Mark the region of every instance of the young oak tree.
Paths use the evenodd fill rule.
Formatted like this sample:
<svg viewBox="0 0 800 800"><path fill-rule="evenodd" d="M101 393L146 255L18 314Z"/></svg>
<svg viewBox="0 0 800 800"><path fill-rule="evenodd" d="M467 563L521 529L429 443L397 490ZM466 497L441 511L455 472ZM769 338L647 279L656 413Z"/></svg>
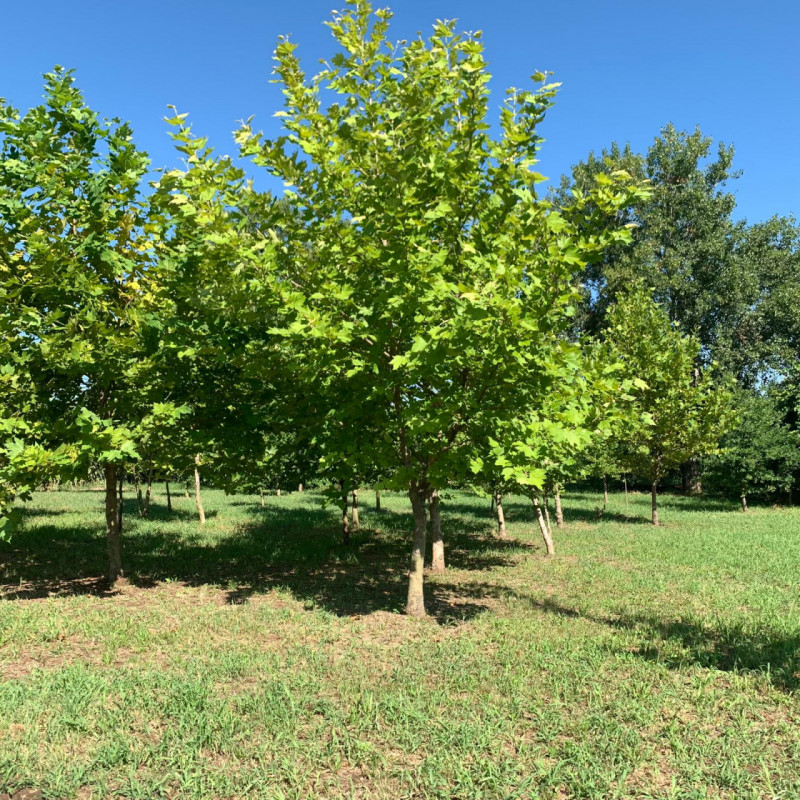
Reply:
<svg viewBox="0 0 800 800"><path fill-rule="evenodd" d="M535 91L510 90L500 116L500 136L491 136L488 123L488 77L479 34L458 35L452 22L437 22L430 38L392 44L386 36L391 13L357 0L328 24L340 49L315 77L306 79L291 43L282 38L276 50L276 72L285 96L284 135L272 141L244 126L237 136L243 152L293 188L287 195L294 208L282 258L290 271L276 284L291 308L280 331L299 354L298 374L307 385L345 385L360 402L342 410L343 429L380 421L391 447L378 450L388 461L377 470L408 490L415 520L406 612L424 615L423 562L427 533L426 502L469 462L476 426L489 426L516 413L521 401L546 386L539 378L558 357L550 345L566 317L574 294L570 281L574 263L606 243L602 232L579 232L572 218L555 213L536 197L534 164L540 139L536 131L556 91L539 72ZM616 180L591 192L595 206L612 209L627 201Z"/></svg>
<svg viewBox="0 0 800 800"><path fill-rule="evenodd" d="M693 458L715 452L721 437L731 425L733 418L730 392L725 387L714 385L710 372L699 373L696 368L700 344L695 338L684 335L644 288L637 286L620 295L609 311L605 341L609 348L609 359L616 358L622 366L621 374L631 380L631 418L639 423L627 426L619 457L625 469L648 479L651 485L653 525L659 525L657 501L658 485L666 473Z"/></svg>

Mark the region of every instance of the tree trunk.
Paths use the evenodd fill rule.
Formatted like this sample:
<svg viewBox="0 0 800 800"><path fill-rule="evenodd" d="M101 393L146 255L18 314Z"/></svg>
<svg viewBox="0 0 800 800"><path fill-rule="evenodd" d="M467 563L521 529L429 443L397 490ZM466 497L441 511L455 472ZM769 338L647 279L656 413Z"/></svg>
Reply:
<svg viewBox="0 0 800 800"><path fill-rule="evenodd" d="M498 529L498 536L503 539L507 538L507 532L502 501L502 496L498 491L493 497L494 505L497 513Z"/></svg>
<svg viewBox="0 0 800 800"><path fill-rule="evenodd" d="M109 584L113 585L123 574L121 559L121 529L118 508L116 468L114 464L106 464L104 468L105 482L105 506L108 561L108 571L107 576Z"/></svg>
<svg viewBox="0 0 800 800"><path fill-rule="evenodd" d="M117 529L121 534L123 523L124 489L124 468L120 467L118 474L118 492L117 515Z"/></svg>
<svg viewBox="0 0 800 800"><path fill-rule="evenodd" d="M498 494L497 492L493 492L491 497L490 508L490 512L494 513L496 506L497 498Z"/></svg>
<svg viewBox="0 0 800 800"><path fill-rule="evenodd" d="M173 512L172 511L172 506L169 482L165 481L166 494L167 500L167 508L169 513Z"/></svg>
<svg viewBox="0 0 800 800"><path fill-rule="evenodd" d="M446 567L445 562L445 553L441 527L440 498L438 490L434 490L431 494L429 501L430 522L432 541L432 557L431 570L437 572L444 571Z"/></svg>
<svg viewBox="0 0 800 800"><path fill-rule="evenodd" d="M143 513L144 517L148 517L149 513L150 503L152 487L152 463L149 467L147 477L147 485L146 489L144 502Z"/></svg>
<svg viewBox="0 0 800 800"><path fill-rule="evenodd" d="M550 519L549 508L549 497L548 493L544 493L543 499L544 503L544 513L547 530L552 538L552 531Z"/></svg>
<svg viewBox="0 0 800 800"><path fill-rule="evenodd" d="M699 461L695 456L681 465L682 483L682 487L685 492L692 495L702 494L702 482Z"/></svg>
<svg viewBox="0 0 800 800"><path fill-rule="evenodd" d="M554 492L555 514L557 527L561 529L564 525L564 520L562 504L561 502L560 487L556 486Z"/></svg>
<svg viewBox="0 0 800 800"><path fill-rule="evenodd" d="M263 508L264 506L264 494L263 489L259 489L260 501L260 507Z"/></svg>
<svg viewBox="0 0 800 800"><path fill-rule="evenodd" d="M349 544L350 540L350 527L348 511L348 495L345 483L342 481L340 485L341 487L342 515L342 539L344 544Z"/></svg>
<svg viewBox="0 0 800 800"><path fill-rule="evenodd" d="M301 482L298 487L298 492L302 493L303 491L303 485Z"/></svg>
<svg viewBox="0 0 800 800"><path fill-rule="evenodd" d="M138 514L140 518L144 516L144 510L143 499L140 482L139 481L138 474L137 476L135 486L136 490Z"/></svg>
<svg viewBox="0 0 800 800"><path fill-rule="evenodd" d="M747 512L748 510L746 495L742 494L741 497L741 508L742 512Z"/></svg>
<svg viewBox="0 0 800 800"><path fill-rule="evenodd" d="M357 487L352 490L352 520L353 530L358 530L360 526L359 512L358 501L358 489Z"/></svg>
<svg viewBox="0 0 800 800"><path fill-rule="evenodd" d="M375 509L377 513L381 513L381 492L380 488L375 488Z"/></svg>
<svg viewBox="0 0 800 800"><path fill-rule="evenodd" d="M652 525L659 526L658 507L657 503L658 491L658 481L653 481L651 488L651 498L652 520Z"/></svg>
<svg viewBox="0 0 800 800"><path fill-rule="evenodd" d="M424 600L424 558L426 546L427 526L427 515L425 505L425 494L415 481L411 481L409 489L409 493L414 517L414 531L409 578L406 612L409 616L422 617L426 615Z"/></svg>
<svg viewBox="0 0 800 800"><path fill-rule="evenodd" d="M626 511L627 512L629 505L629 495L628 490L627 477L625 476L623 477L625 497Z"/></svg>
<svg viewBox="0 0 800 800"><path fill-rule="evenodd" d="M554 548L551 534L545 521L539 501L535 494L531 494L531 499L537 516L537 520L545 543L547 555L554 555Z"/></svg>
<svg viewBox="0 0 800 800"><path fill-rule="evenodd" d="M200 487L201 486L199 468L200 456L196 453L194 460L194 472L195 494L196 503L200 524L204 525L206 521L205 514L202 502Z"/></svg>
<svg viewBox="0 0 800 800"><path fill-rule="evenodd" d="M277 497L281 497L281 490L279 487L276 491L276 495Z"/></svg>
<svg viewBox="0 0 800 800"><path fill-rule="evenodd" d="M603 474L603 510L605 511L607 507L608 503L608 490L607 475Z"/></svg>

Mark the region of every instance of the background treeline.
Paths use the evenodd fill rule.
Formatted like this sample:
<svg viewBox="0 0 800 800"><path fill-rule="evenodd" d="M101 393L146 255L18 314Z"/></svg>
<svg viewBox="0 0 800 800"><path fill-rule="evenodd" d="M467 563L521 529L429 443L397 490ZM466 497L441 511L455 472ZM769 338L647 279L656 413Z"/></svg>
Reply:
<svg viewBox="0 0 800 800"><path fill-rule="evenodd" d="M276 74L284 89L283 134L272 141L244 124L234 137L241 155L285 184L283 197L256 191L243 170L192 132L183 113L169 117L180 165L148 183L149 162L126 125L88 109L68 70L47 74L44 103L25 113L0 104L0 525L11 534L14 503L44 484L103 475L110 581L123 575L121 493L136 486L145 516L153 481L192 483L202 523L202 481L232 491L265 492L319 484L342 506L342 534L347 537L360 486L408 491L415 517L407 610L424 614L423 563L430 528L435 568L445 568L439 501L448 487L471 487L491 498L503 536L503 494L528 494L548 551L554 552L548 498L561 525L561 489L574 481L618 479L646 485L652 493L652 521L658 525L657 488L680 473L686 491L711 490L781 502L790 495L800 467L797 421L800 326L800 235L793 219L777 218L754 225L733 221L733 149L667 126L644 155L615 145L581 163L546 197L537 188L538 128L558 88L537 72L530 91L509 90L497 124L489 125L488 79L479 33L461 36L449 22L438 22L429 38L394 44L387 36L390 14L356 1L329 23L338 51L313 78L306 77L287 39L275 50Z"/></svg>

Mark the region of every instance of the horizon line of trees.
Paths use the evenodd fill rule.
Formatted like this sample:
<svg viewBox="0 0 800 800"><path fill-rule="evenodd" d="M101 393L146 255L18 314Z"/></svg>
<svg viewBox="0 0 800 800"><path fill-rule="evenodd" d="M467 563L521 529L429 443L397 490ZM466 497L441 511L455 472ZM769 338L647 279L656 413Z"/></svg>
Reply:
<svg viewBox="0 0 800 800"><path fill-rule="evenodd" d="M489 124L489 78L479 33L459 34L453 22L438 21L427 39L393 43L387 36L391 13L354 0L328 24L339 49L314 77L305 76L289 39L277 43L275 72L285 97L282 135L270 140L244 123L235 135L240 154L285 183L284 197L257 191L242 169L195 134L176 110L168 120L182 164L146 184L149 162L126 123L104 119L88 108L69 71L59 68L45 76L45 103L24 113L3 102L0 110L0 538L11 531L14 504L46 481L80 479L99 469L104 478L109 582L123 576L121 494L126 473L141 489L140 511L146 515L152 480L192 479L202 524L201 480L235 491L257 492L305 483L321 484L342 508L342 535L349 537L348 504L356 517L360 486L408 491L414 520L407 612L424 615L424 558L430 529L434 569L445 568L439 499L448 486L469 486L492 497L501 537L505 532L501 498L511 492L528 495L548 553L554 552L548 500L553 497L559 526L563 486L590 477L631 476L651 486L653 523L658 524L658 487L672 471L681 468L687 490L700 490L702 481L742 498L792 491L800 465L797 425L800 324L800 231L792 218L752 225L732 222L732 148L720 146L712 159L710 138L665 127L646 155L616 146L581 163L546 197L537 193L538 126L554 102L557 85L535 72L532 90L508 90L495 136Z"/></svg>

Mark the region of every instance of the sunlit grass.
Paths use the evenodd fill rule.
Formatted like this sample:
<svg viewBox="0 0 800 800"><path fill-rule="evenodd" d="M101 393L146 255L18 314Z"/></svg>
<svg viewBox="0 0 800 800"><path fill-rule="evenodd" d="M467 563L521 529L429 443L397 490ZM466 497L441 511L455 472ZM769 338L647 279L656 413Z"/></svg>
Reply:
<svg viewBox="0 0 800 800"><path fill-rule="evenodd" d="M349 548L339 543L336 509L324 510L314 492L269 498L263 510L255 498L208 491L205 498L209 522L200 529L190 500L179 494L170 517L157 493L151 520L139 520L128 502L124 554L130 584L111 594L103 588L102 494L93 491L37 494L17 537L0 549L0 793L33 786L47 798L417 798L719 798L800 797L800 509L757 509L745 516L723 501L664 496L661 529L646 525L649 495L614 495L604 517L598 518L599 497L576 492L565 496L568 527L556 533L557 556L545 558L529 505L521 498L505 499L511 542L497 541L487 501L456 492L442 504L450 567L445 575L427 576L428 620L402 617L411 523L407 498L384 492L382 515L370 510L370 492L362 492L362 528Z"/></svg>

